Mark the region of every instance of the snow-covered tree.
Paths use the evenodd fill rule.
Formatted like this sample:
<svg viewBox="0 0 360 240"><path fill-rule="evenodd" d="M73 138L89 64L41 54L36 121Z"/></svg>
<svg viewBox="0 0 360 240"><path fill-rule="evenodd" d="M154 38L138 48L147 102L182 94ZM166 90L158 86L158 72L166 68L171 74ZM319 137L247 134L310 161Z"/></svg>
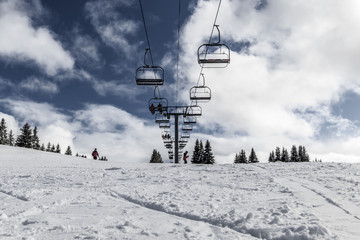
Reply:
<svg viewBox="0 0 360 240"><path fill-rule="evenodd" d="M150 160L150 163L163 163L161 155L156 149L154 149Z"/></svg>
<svg viewBox="0 0 360 240"><path fill-rule="evenodd" d="M203 161L204 164L213 164L215 163L215 159L213 155L211 146L209 141L207 140L205 144L204 154Z"/></svg>
<svg viewBox="0 0 360 240"><path fill-rule="evenodd" d="M31 148L32 146L32 132L29 124L27 122L20 130L21 134L19 135L18 136L16 140L16 146L20 147Z"/></svg>
<svg viewBox="0 0 360 240"><path fill-rule="evenodd" d="M37 127L36 126L33 130L32 141L32 148L38 150L40 149L40 140L39 140Z"/></svg>
<svg viewBox="0 0 360 240"><path fill-rule="evenodd" d="M5 145L9 144L8 143L8 139L7 130L6 122L4 118L2 118L0 124L0 144Z"/></svg>
<svg viewBox="0 0 360 240"><path fill-rule="evenodd" d="M61 149L59 143L58 145L57 143L55 152L57 153L61 153Z"/></svg>
<svg viewBox="0 0 360 240"><path fill-rule="evenodd" d="M259 162L255 152L253 148L252 147L251 152L249 156L249 163L258 163Z"/></svg>
<svg viewBox="0 0 360 240"><path fill-rule="evenodd" d="M54 144L52 144L50 151L51 152L53 152L54 153L56 149Z"/></svg>
<svg viewBox="0 0 360 240"><path fill-rule="evenodd" d="M8 139L8 143L10 146L14 146L15 144L15 140L14 135L12 130L10 130Z"/></svg>
<svg viewBox="0 0 360 240"><path fill-rule="evenodd" d="M65 152L65 155L67 155L71 156L72 155L72 151L70 146L68 146Z"/></svg>

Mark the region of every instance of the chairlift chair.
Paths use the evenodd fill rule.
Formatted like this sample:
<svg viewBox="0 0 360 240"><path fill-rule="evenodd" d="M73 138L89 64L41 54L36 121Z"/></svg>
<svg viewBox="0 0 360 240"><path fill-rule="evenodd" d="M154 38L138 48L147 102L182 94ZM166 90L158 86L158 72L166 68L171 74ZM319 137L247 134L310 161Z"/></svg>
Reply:
<svg viewBox="0 0 360 240"><path fill-rule="evenodd" d="M212 43L202 44L198 49L198 62L202 68L225 68L230 62L230 51L229 47L224 44L220 43L220 31L218 25L214 25L214 27L216 27L218 31L218 41L214 43Z"/></svg>
<svg viewBox="0 0 360 240"><path fill-rule="evenodd" d="M146 49L146 51L144 57L144 66L141 66L137 68L136 73L136 77L135 75L137 85L150 85L154 86L163 85L164 81L164 70L162 67L158 66L153 66L146 64L146 56L149 49Z"/></svg>
<svg viewBox="0 0 360 240"><path fill-rule="evenodd" d="M211 100L211 90L209 87L205 86L205 78L203 73L198 77L202 78L202 85L193 86L190 90L190 100L201 101L207 101ZM200 82L200 78L199 81L197 82Z"/></svg>
<svg viewBox="0 0 360 240"><path fill-rule="evenodd" d="M167 113L168 104L168 100L165 98L160 97L160 93L158 88L157 85L154 89L154 97L149 100L148 102L148 106L151 113L154 114L157 112L161 114L163 114Z"/></svg>
<svg viewBox="0 0 360 240"><path fill-rule="evenodd" d="M187 132L182 132L181 134L181 138L185 139L186 138L190 138L190 134Z"/></svg>
<svg viewBox="0 0 360 240"><path fill-rule="evenodd" d="M158 123L167 123L171 121L168 119L166 114L164 113L156 113L155 116L155 122Z"/></svg>
<svg viewBox="0 0 360 240"><path fill-rule="evenodd" d="M187 132L192 131L193 127L192 124L183 124L182 127L182 131Z"/></svg>
<svg viewBox="0 0 360 240"><path fill-rule="evenodd" d="M184 125L189 125L196 124L197 120L196 116L190 116L184 115L183 120Z"/></svg>
<svg viewBox="0 0 360 240"><path fill-rule="evenodd" d="M201 107L197 105L192 105L194 106L190 106L186 107L186 109L184 115L189 116L195 116L195 117L203 115L202 114L202 109Z"/></svg>
<svg viewBox="0 0 360 240"><path fill-rule="evenodd" d="M162 139L164 140L171 139L171 135L170 131L166 130L164 130L162 134Z"/></svg>
<svg viewBox="0 0 360 240"><path fill-rule="evenodd" d="M170 122L162 122L160 123L159 124L159 128L168 129L170 128L171 124Z"/></svg>

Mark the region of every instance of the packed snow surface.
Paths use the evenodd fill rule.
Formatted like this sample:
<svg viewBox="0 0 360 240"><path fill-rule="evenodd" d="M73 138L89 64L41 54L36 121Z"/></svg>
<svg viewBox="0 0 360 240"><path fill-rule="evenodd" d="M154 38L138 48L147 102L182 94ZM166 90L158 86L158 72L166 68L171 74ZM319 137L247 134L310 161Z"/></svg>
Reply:
<svg viewBox="0 0 360 240"><path fill-rule="evenodd" d="M0 145L0 239L227 239L305 239L360 239L360 164L338 163L275 163L214 165L132 164L105 162Z"/></svg>

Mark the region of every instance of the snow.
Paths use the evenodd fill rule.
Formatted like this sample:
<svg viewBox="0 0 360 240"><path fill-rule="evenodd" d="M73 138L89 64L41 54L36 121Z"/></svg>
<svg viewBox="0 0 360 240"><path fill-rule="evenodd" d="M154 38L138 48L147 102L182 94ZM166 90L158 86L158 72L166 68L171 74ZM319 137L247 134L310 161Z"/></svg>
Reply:
<svg viewBox="0 0 360 240"><path fill-rule="evenodd" d="M0 239L246 239L287 239L291 240L322 239L360 239L360 164L340 163L276 163L209 165L159 164L140 163L129 164L105 162L7 146L0 146Z"/></svg>

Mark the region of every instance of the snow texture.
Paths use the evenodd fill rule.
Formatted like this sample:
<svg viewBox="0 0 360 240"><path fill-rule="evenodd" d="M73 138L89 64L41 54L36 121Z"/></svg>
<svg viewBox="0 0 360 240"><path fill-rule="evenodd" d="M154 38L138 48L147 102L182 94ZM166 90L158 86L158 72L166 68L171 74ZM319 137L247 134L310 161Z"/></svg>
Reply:
<svg viewBox="0 0 360 240"><path fill-rule="evenodd" d="M0 146L0 239L234 239L311 240L332 239L357 240L360 235L360 164L338 163L275 163L212 165L134 164L126 164L98 161L8 146Z"/></svg>

